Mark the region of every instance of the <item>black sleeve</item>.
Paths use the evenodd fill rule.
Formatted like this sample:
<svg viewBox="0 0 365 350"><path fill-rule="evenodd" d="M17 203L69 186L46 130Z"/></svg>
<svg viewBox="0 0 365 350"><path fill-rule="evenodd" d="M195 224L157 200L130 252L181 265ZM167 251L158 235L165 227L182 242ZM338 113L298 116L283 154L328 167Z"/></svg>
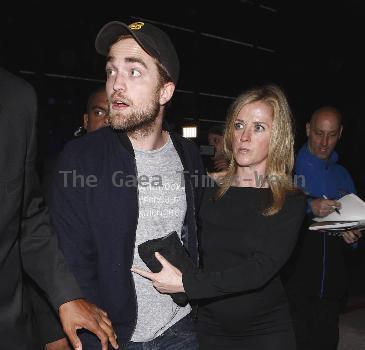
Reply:
<svg viewBox="0 0 365 350"><path fill-rule="evenodd" d="M65 337L58 315L52 307L49 302L46 298L44 294L34 282L29 279L25 280L27 285L26 287L31 299L32 307L34 314L35 322L35 326L37 330L40 337L41 343L44 346L49 343L53 342Z"/></svg>
<svg viewBox="0 0 365 350"><path fill-rule="evenodd" d="M20 244L23 267L26 272L40 287L45 292L53 307L57 310L62 303L82 297L81 292L74 277L69 271L64 258L58 247L57 237L54 233L51 227L47 208L44 203L35 166L36 150L36 99L34 94L33 98L25 108L29 108L30 120L31 120L27 143L27 150L25 162L23 206L21 222L21 231Z"/></svg>
<svg viewBox="0 0 365 350"><path fill-rule="evenodd" d="M281 268L290 256L297 240L302 221L305 215L306 201L304 195L289 195L283 207L280 212L266 219L269 233L259 249L243 260L242 264L236 266L222 271L207 272L201 271L183 274L183 283L185 291L190 299L196 299L211 298L241 292L251 291L259 288L263 286L280 271Z"/></svg>
<svg viewBox="0 0 365 350"><path fill-rule="evenodd" d="M74 172L78 175L85 175L81 162L82 158L71 142L65 148L59 157L52 185L50 208L52 220L56 232L59 239L61 249L86 298L96 303L100 300L98 296L97 269L97 249L92 232L89 225L89 216L86 204L86 190L81 184L73 184L71 173Z"/></svg>

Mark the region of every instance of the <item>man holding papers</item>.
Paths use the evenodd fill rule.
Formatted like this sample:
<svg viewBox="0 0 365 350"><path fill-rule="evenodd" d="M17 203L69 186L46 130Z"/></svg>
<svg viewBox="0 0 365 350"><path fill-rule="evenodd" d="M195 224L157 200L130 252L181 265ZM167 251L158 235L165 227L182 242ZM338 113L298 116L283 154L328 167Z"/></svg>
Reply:
<svg viewBox="0 0 365 350"><path fill-rule="evenodd" d="M308 220L290 264L287 288L297 341L297 350L310 350L314 349L329 350L336 350L338 341L338 323L340 303L346 294L347 284L343 251L344 241L350 244L356 242L360 235L359 231L345 231L342 236L331 235L325 232L309 231L308 226L313 223L313 217L324 217L332 213L340 216L337 211L341 211L341 205L337 200L347 194L355 192L353 180L347 170L337 163L338 156L334 150L342 132L341 115L339 111L332 107L326 106L315 111L306 126L308 141L299 151L296 161L296 174L302 180L299 184L308 196L307 216Z"/></svg>
<svg viewBox="0 0 365 350"><path fill-rule="evenodd" d="M342 234L342 231L347 231L353 229L363 230L365 227L365 202L353 193L346 195L338 200L341 206L341 213L338 209L334 212L324 217L318 217L314 218L315 223L311 224L309 228L311 230L333 230L334 233L338 234ZM352 232L352 234L356 234L358 237L358 232ZM345 233L349 235L349 232Z"/></svg>

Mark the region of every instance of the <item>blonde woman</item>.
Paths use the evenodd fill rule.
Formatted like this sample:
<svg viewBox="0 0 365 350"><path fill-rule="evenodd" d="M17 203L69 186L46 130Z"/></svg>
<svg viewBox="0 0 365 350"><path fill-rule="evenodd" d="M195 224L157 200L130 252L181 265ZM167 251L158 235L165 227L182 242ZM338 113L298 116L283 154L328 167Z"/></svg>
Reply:
<svg viewBox="0 0 365 350"><path fill-rule="evenodd" d="M285 96L281 89L274 85L266 85L245 92L236 99L228 112L224 140L225 153L230 163L229 169L219 185L206 189L200 213L201 225L201 247L203 267L200 271L183 274L160 255L156 254L163 267L160 273L146 272L134 267L133 271L151 280L156 288L162 293L185 292L191 300L198 300L199 305L196 323L200 349L295 350L295 343L287 301L278 272L290 256L296 242L305 212L306 203L304 194L294 188L290 180L293 163L293 130L291 113Z"/></svg>

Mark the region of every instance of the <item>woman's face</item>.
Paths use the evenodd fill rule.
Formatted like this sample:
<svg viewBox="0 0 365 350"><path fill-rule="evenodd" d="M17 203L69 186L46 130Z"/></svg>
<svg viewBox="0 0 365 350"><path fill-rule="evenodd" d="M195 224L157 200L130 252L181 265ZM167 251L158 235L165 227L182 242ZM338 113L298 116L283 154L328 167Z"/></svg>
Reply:
<svg viewBox="0 0 365 350"><path fill-rule="evenodd" d="M268 155L270 138L273 120L273 112L271 107L267 104L261 101L257 101L247 104L242 108L237 116L233 121L234 125L233 150L234 159L239 167L249 167L261 173L266 171L266 166Z"/></svg>

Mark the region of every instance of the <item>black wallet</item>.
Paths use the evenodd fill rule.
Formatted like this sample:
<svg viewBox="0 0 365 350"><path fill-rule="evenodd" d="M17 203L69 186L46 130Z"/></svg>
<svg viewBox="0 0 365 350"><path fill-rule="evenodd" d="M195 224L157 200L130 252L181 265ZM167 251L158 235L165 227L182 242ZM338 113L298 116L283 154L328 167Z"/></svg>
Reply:
<svg viewBox="0 0 365 350"><path fill-rule="evenodd" d="M182 244L180 239L176 231L174 231L161 238L146 241L138 246L138 252L141 258L150 270L155 273L161 271L162 266L153 253L158 252L172 264L182 272L182 273L195 270L195 266ZM187 305L188 301L187 295L184 293L173 293L171 296L176 305L183 306Z"/></svg>

